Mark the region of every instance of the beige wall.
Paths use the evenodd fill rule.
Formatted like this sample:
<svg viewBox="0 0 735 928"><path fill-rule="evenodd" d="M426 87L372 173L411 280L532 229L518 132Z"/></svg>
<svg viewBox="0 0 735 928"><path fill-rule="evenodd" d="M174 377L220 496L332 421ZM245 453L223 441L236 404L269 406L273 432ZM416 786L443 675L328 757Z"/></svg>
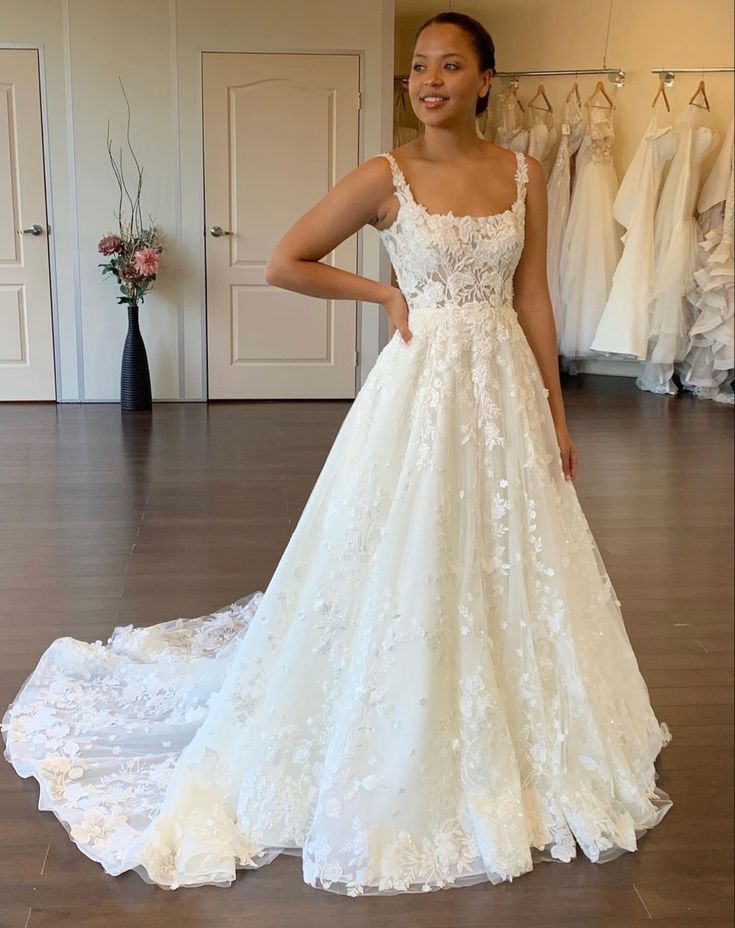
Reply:
<svg viewBox="0 0 735 928"><path fill-rule="evenodd" d="M123 7L91 0L0 0L0 45L40 46L48 165L54 307L63 401L115 401L119 396L120 361L126 326L125 309L116 303L117 289L112 279L101 279L96 243L105 231L114 230L118 193L106 150L107 121L116 147L125 146L126 109L117 75L121 76L131 104L133 149L144 168L142 210L156 219L169 242L156 289L148 295L140 313L156 399L202 399L206 396L200 52L204 51L331 52L361 53L364 70L360 160L390 147L393 58L393 0L275 0L269 3L235 0L127 0ZM365 303L358 316L363 381L379 351L380 306ZM363 234L362 274L389 279L377 235L371 228ZM134 181L132 160L125 158L127 179Z"/></svg>

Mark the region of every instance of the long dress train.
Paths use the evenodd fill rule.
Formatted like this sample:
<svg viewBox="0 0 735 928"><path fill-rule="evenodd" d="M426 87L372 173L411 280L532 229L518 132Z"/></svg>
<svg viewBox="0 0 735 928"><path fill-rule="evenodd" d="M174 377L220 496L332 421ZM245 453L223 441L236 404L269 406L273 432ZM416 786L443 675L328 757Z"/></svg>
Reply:
<svg viewBox="0 0 735 928"><path fill-rule="evenodd" d="M130 869L164 888L231 883L238 869L262 867L283 852L301 855L307 884L350 896L424 891L518 877L540 860L570 861L578 845L591 861L604 862L637 847L637 839L660 820L673 803L656 782L655 758L672 735L654 715L612 585L571 482L565 480L541 372L513 308L512 277L523 247L527 162L516 152L517 199L507 211L482 218L429 213L414 198L392 154L387 153L401 207L393 224L380 232L410 310L411 343L396 333L385 347L346 416L269 585L210 615L140 628L117 628L107 644L61 638L52 643L4 716L5 755L20 775L40 781L40 808L54 811L80 849L114 875Z"/></svg>

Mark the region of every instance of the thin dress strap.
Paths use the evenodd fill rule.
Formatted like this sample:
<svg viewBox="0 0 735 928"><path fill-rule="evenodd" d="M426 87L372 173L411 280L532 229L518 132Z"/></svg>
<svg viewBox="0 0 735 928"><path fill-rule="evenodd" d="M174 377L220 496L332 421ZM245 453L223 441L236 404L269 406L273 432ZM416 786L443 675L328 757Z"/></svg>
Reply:
<svg viewBox="0 0 735 928"><path fill-rule="evenodd" d="M525 193L528 177L527 160L525 154L516 150L517 167L515 177L517 188L517 198L516 202L525 202Z"/></svg>
<svg viewBox="0 0 735 928"><path fill-rule="evenodd" d="M400 191L406 196L408 196L407 183L393 155L389 152L385 152L378 155L387 159L390 165L393 182L396 192Z"/></svg>

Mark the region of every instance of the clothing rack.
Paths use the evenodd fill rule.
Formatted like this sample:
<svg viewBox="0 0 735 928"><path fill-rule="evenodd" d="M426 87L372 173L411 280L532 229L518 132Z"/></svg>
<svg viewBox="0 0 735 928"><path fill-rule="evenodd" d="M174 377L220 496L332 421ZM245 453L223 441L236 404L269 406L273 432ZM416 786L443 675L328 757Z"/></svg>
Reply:
<svg viewBox="0 0 735 928"><path fill-rule="evenodd" d="M655 68L651 69L651 73L662 75L665 84L669 87L673 86L675 81L675 75L678 73L691 73L698 74L718 72L727 72L731 73L735 72L735 67L706 67L702 68Z"/></svg>
<svg viewBox="0 0 735 928"><path fill-rule="evenodd" d="M607 74L612 82L619 86L624 86L626 77L624 69L603 67L598 69L593 68L577 69L545 70L529 70L501 71L495 72L494 77L508 78L511 82L518 81L521 76L566 76L593 75ZM400 74L395 76L394 81L400 81L407 85L410 75Z"/></svg>

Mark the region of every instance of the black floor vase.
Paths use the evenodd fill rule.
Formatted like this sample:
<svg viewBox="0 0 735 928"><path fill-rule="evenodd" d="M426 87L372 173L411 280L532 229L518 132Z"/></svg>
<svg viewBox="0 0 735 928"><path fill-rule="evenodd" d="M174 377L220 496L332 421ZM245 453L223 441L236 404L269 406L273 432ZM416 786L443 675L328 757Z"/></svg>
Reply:
<svg viewBox="0 0 735 928"><path fill-rule="evenodd" d="M121 409L125 411L141 411L152 410L152 401L150 377L146 348L140 331L137 304L128 304L128 329L123 352L121 370Z"/></svg>

